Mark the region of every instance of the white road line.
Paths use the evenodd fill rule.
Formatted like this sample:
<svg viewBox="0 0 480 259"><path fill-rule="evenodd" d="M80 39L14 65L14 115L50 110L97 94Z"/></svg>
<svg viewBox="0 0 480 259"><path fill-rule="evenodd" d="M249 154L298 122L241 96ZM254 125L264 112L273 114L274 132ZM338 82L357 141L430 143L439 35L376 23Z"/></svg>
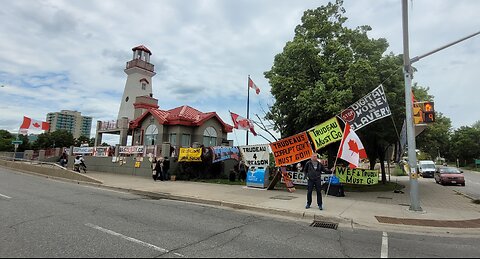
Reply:
<svg viewBox="0 0 480 259"><path fill-rule="evenodd" d="M8 199L11 199L11 197L4 195L0 194L0 196Z"/></svg>
<svg viewBox="0 0 480 259"><path fill-rule="evenodd" d="M381 258L388 258L388 236L387 232L383 232L382 241L381 254Z"/></svg>
<svg viewBox="0 0 480 259"><path fill-rule="evenodd" d="M126 236L116 232L101 227L93 224L88 223L84 225L103 232L109 234L116 236L141 245L147 247L151 248L157 251L159 251L165 253L169 253L169 250L141 241L131 237ZM183 255L176 253L173 254L176 255L180 257L184 257Z"/></svg>

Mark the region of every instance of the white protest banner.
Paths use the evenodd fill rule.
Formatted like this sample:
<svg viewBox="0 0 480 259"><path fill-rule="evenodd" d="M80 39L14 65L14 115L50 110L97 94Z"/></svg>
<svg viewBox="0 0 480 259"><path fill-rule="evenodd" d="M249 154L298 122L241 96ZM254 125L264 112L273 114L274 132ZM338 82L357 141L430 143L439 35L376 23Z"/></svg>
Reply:
<svg viewBox="0 0 480 259"><path fill-rule="evenodd" d="M92 147L73 147L73 153L76 154L92 154L94 150L94 148Z"/></svg>
<svg viewBox="0 0 480 259"><path fill-rule="evenodd" d="M295 185L302 185L307 186L308 184L308 179L305 173L301 171L300 172L296 171L287 171L287 173L291 180ZM322 174L321 179L322 183L328 182L328 181L330 174ZM284 183L284 180L282 176L281 181L281 183Z"/></svg>
<svg viewBox="0 0 480 259"><path fill-rule="evenodd" d="M119 149L119 153L122 154L135 154L144 153L144 146L120 146Z"/></svg>
<svg viewBox="0 0 480 259"><path fill-rule="evenodd" d="M269 164L269 146L268 144L264 144L262 145L256 145L240 146L240 151L242 155L243 160L248 167L253 166L262 166L267 167Z"/></svg>
<svg viewBox="0 0 480 259"><path fill-rule="evenodd" d="M391 115L391 113L385 94L384 90L382 85L379 86L346 109L341 112L341 116L342 120L349 123L351 127L351 129L355 131L377 120Z"/></svg>

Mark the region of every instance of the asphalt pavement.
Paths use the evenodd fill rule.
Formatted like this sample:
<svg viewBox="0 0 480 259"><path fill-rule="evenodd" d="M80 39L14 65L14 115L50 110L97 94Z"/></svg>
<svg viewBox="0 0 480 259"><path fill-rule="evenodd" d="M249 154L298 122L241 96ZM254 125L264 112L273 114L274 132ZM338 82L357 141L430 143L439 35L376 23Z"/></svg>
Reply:
<svg viewBox="0 0 480 259"><path fill-rule="evenodd" d="M313 257L477 257L480 253L479 236L449 235L410 234L371 230L345 226L332 229L312 227L308 221L277 218L228 208L134 194L132 189L128 190L80 183L21 173L0 167L0 253L0 257L172 257L279 257L284 258ZM188 187L187 183L177 182L156 182L130 177L130 186L134 187L139 183L162 190L159 186ZM255 194L248 197L252 200L269 192L240 188L225 194L226 198L233 193ZM202 188L191 190L201 192ZM199 184L205 189L206 184Z"/></svg>

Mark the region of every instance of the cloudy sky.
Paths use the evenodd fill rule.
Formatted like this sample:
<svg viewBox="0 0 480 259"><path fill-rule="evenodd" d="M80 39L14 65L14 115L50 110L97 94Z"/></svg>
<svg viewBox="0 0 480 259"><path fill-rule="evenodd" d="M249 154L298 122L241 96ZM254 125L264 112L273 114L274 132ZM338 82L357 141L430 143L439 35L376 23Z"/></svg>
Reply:
<svg viewBox="0 0 480 259"><path fill-rule="evenodd" d="M262 74L271 68L275 55L281 52L286 42L293 38L295 26L299 24L303 11L324 5L329 1L299 0L108 0L97 1L77 0L13 1L1 0L0 19L0 129L17 132L24 115L39 120L45 120L47 113L64 109L80 111L84 115L93 117L92 134L97 120L116 120L126 79L125 63L132 58L132 46L145 45L153 52L152 60L157 74L153 79L153 94L159 101L160 109L171 109L185 104L204 112L216 111L224 121L231 124L228 110L246 116L247 78L249 74L261 91L260 95L251 94L250 115L261 114L273 103L269 84ZM479 99L480 65L480 35L413 64L418 70L413 81L430 88L430 93L435 96L435 109L451 118L454 128L471 124L480 119ZM410 52L412 57L424 54L436 48L476 32L480 31L480 0L409 0ZM354 28L361 25L370 25L373 29L369 36L373 38L385 37L390 45L388 52L402 54L401 0L345 0L347 26ZM228 137L241 145L245 143L245 131L236 131ZM250 143L266 143L261 137L250 137Z"/></svg>

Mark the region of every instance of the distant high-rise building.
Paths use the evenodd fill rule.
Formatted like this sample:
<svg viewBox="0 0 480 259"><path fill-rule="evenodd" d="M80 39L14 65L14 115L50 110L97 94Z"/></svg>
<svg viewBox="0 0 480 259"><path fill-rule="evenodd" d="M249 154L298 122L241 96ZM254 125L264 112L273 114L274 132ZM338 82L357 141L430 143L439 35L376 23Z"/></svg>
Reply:
<svg viewBox="0 0 480 259"><path fill-rule="evenodd" d="M74 138L79 138L80 136L84 136L90 138L91 129L92 125L92 117L82 116L80 112L74 111L65 110L61 110L61 112L52 112L47 114L47 122L50 123L50 127L49 132L53 132L57 130L66 130L72 134Z"/></svg>

